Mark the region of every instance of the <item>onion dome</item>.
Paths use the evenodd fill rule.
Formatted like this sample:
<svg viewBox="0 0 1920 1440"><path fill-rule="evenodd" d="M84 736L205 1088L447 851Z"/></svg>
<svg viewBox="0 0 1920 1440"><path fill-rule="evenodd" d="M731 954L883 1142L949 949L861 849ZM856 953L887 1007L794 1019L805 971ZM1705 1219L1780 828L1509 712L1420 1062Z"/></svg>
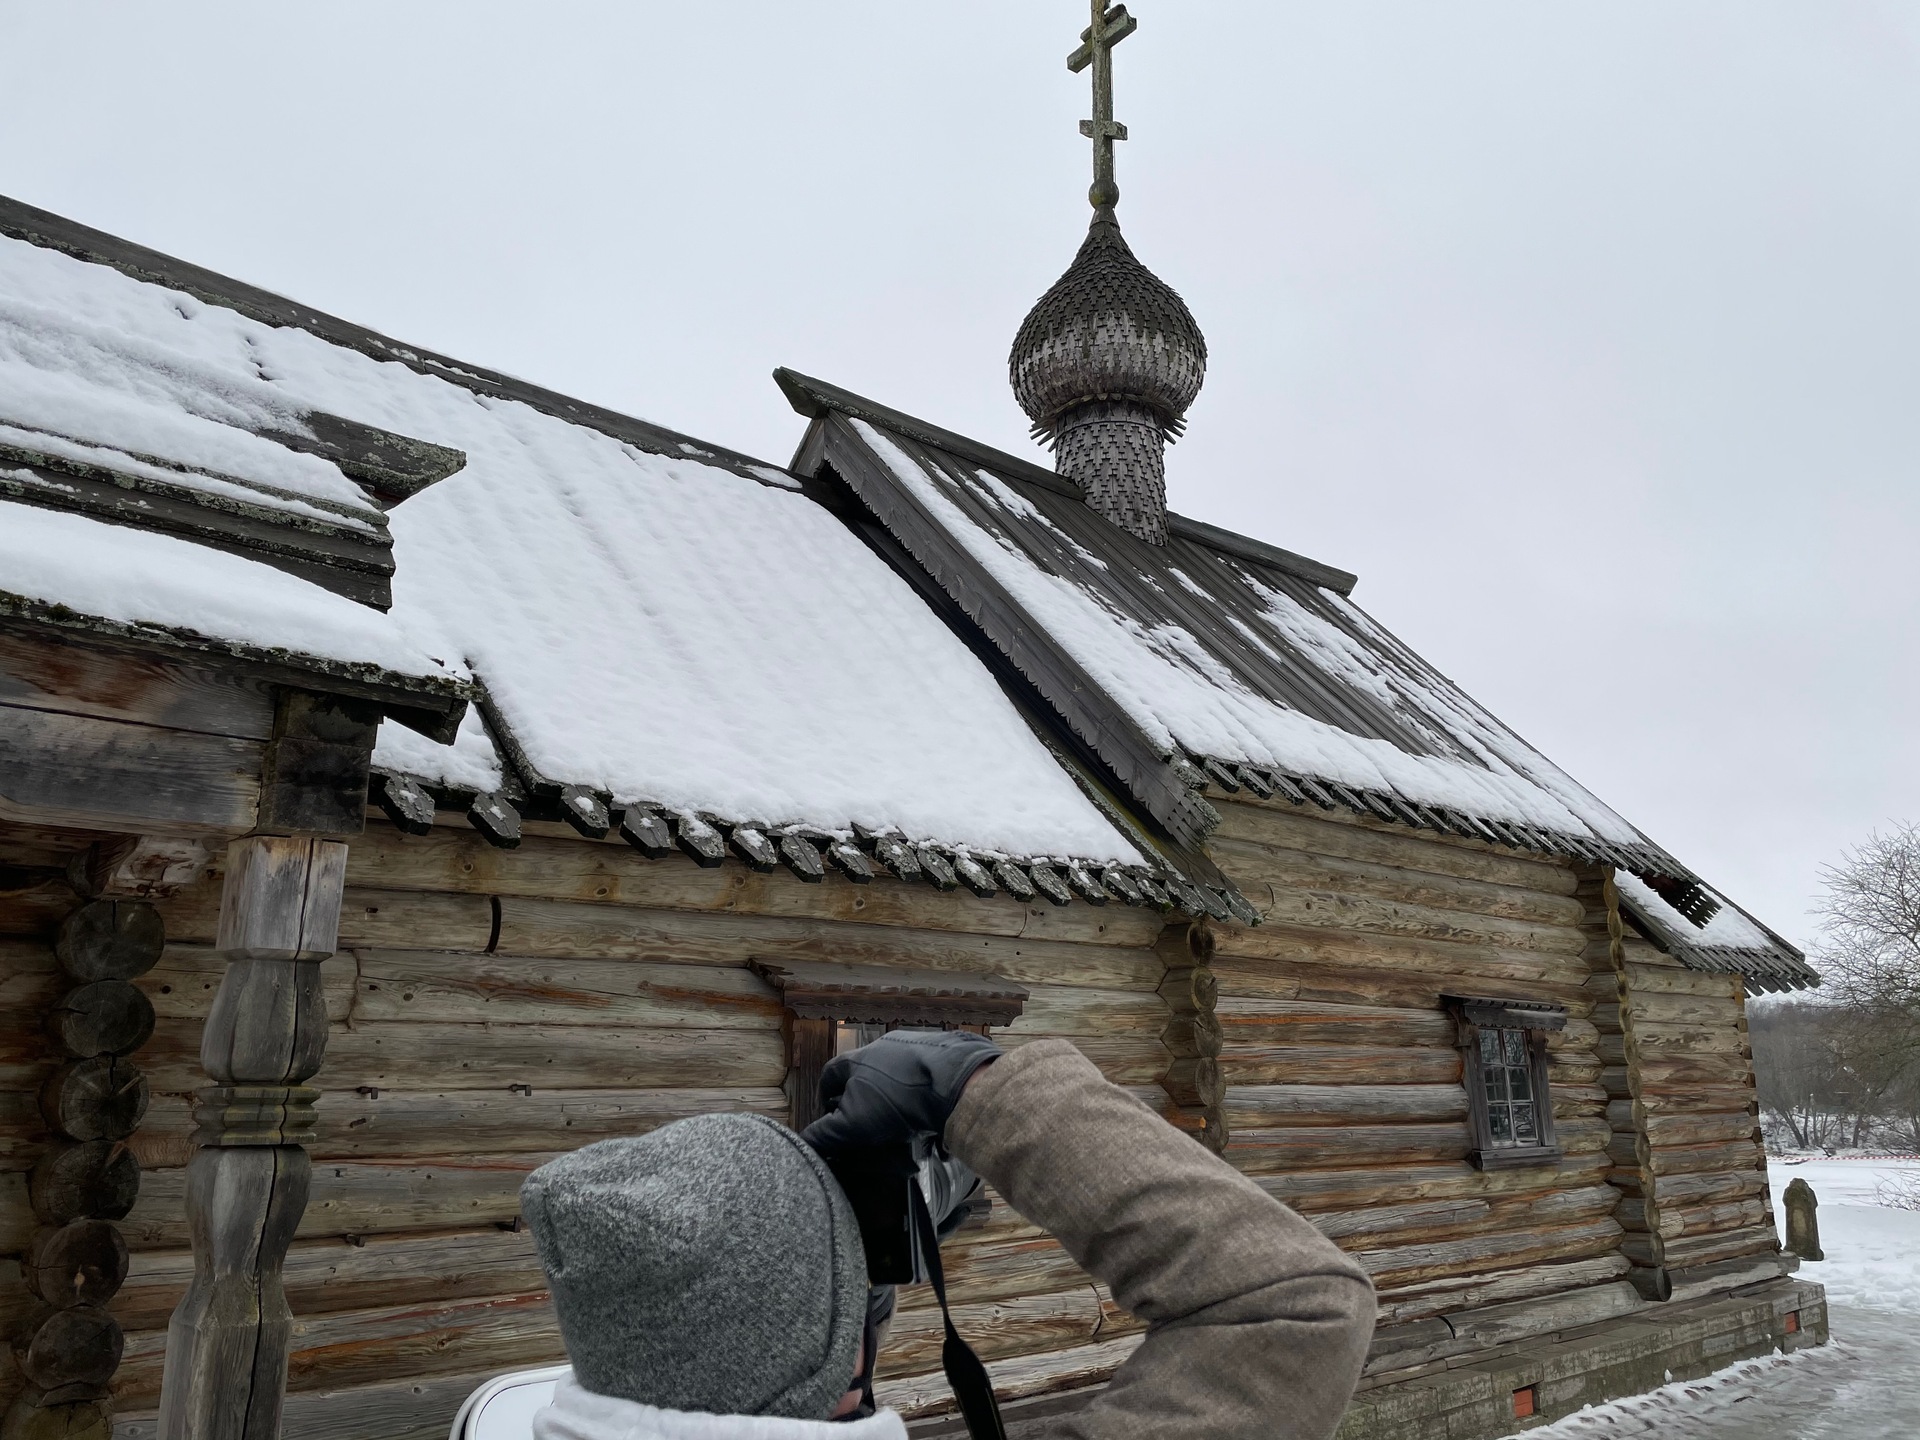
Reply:
<svg viewBox="0 0 1920 1440"><path fill-rule="evenodd" d="M1098 209L1085 242L1066 272L1032 309L1017 334L1010 357L1010 377L1017 399L1032 421L1036 436L1057 440L1070 413L1096 403L1115 403L1145 411L1169 439L1181 433L1185 413L1202 389L1207 346L1194 318L1177 293L1134 258L1110 206Z"/></svg>

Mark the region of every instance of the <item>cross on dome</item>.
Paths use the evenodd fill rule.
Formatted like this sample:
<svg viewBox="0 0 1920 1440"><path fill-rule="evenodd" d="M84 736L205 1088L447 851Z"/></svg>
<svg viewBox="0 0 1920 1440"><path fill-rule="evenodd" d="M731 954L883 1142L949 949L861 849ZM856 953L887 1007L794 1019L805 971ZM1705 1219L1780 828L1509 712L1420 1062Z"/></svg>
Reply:
<svg viewBox="0 0 1920 1440"><path fill-rule="evenodd" d="M1080 122L1080 132L1094 142L1094 182L1089 193L1090 203L1098 210L1116 207L1120 195L1115 176L1113 141L1129 138L1126 126L1113 119L1112 50L1138 28L1138 22L1122 4L1110 6L1103 0L1091 0L1092 24L1081 35L1082 44L1067 58L1068 69L1076 74L1092 66L1094 118Z"/></svg>

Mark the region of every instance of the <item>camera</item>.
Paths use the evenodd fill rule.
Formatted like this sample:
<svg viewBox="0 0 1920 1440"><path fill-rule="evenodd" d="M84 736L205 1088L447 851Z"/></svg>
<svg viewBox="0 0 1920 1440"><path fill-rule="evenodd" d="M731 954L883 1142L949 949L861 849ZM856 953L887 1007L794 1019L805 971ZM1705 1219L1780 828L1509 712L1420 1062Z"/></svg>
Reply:
<svg viewBox="0 0 1920 1440"><path fill-rule="evenodd" d="M860 1229L871 1286L924 1283L932 1272L918 1239L912 1212L912 1187L918 1183L939 1240L943 1241L974 1216L984 1217L989 1206L981 1180L962 1160L940 1154L930 1135L917 1141L848 1152L826 1162L849 1200Z"/></svg>

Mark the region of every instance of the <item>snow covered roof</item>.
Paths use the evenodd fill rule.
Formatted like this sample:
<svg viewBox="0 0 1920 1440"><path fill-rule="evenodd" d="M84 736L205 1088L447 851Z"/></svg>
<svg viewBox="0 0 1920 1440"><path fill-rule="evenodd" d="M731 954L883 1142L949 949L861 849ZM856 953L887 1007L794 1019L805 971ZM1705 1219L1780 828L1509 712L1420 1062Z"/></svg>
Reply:
<svg viewBox="0 0 1920 1440"><path fill-rule="evenodd" d="M1786 991L1820 984L1820 978L1797 949L1699 881L1671 898L1634 873L1618 872L1615 877L1621 906L1649 939L1693 970L1741 974L1752 989ZM1661 888L1673 891L1676 887L1664 883Z"/></svg>
<svg viewBox="0 0 1920 1440"><path fill-rule="evenodd" d="M1354 575L1260 542L1172 514L1166 546L1149 545L1100 517L1066 478L818 381L782 370L778 377L795 407L814 420L792 466L797 473L841 481L884 529L904 566L917 567L945 597L958 624L976 630L1039 705L1050 708L1094 763L1176 840L1198 849L1217 818L1203 798L1208 786L1329 807L1515 847L1606 863L1716 905L1691 872L1449 681L1351 601ZM1737 951L1742 964L1801 966L1797 953L1775 937L1741 949L1716 935L1688 951L1706 961Z"/></svg>
<svg viewBox="0 0 1920 1440"><path fill-rule="evenodd" d="M282 492L287 509L308 505L390 531L396 560L390 617L341 598L320 627L337 637L391 633L397 646L471 668L485 698L448 747L384 725L375 761L387 774L379 799L405 824L431 823L433 802L466 804L489 837L511 844L521 811L599 833L618 825L643 850L660 837L707 861L719 847L817 879L824 861L865 879L873 860L948 888L1167 903L1169 886L1194 907L1226 913L1226 896L1192 891L1119 810L1092 800L967 647L887 564L786 472L507 378L466 368L50 216L1 203L0 394L9 364L28 376L25 401L0 400L0 418L34 426L43 450L91 454L108 444L175 475L238 477ZM186 540L38 509L36 523L52 537L37 573L47 599L113 608L81 583L108 554L188 549ZM459 468L383 512L335 463L281 444L304 426L311 449L355 433L459 461ZM149 584L140 620L240 630L248 615L211 612L182 564L173 590ZM234 565L265 571L256 561L204 552L213 593L286 597L303 582L270 570L241 586Z"/></svg>

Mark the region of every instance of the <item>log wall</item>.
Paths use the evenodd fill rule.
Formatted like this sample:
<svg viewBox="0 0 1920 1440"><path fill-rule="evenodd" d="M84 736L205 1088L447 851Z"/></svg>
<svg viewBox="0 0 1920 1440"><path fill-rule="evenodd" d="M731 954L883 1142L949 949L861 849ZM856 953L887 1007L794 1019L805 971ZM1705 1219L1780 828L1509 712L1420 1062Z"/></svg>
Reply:
<svg viewBox="0 0 1920 1440"><path fill-rule="evenodd" d="M462 824L409 838L375 817L351 847L339 956L324 964L330 1030L313 1153L312 1198L284 1271L295 1324L288 1416L322 1392L365 1440L443 1433L468 1380L562 1358L558 1333L516 1197L525 1174L551 1156L597 1139L636 1133L683 1115L725 1109L786 1115L784 1017L773 991L746 968L750 956L996 972L1031 990L1024 1017L996 1038L1011 1046L1054 1035L1073 1039L1112 1078L1194 1129L1160 1087L1174 1057L1161 1038L1174 1012L1158 992L1168 967L1153 949L1165 922L1151 910L989 899L881 878L858 888L836 873L817 885L737 864L702 870L680 856L650 862L625 846L534 824L519 851L494 850ZM124 1428L157 1404L167 1318L192 1273L182 1202L199 1034L223 969L212 949L221 875L160 902L169 943L160 964L139 979L159 1017L142 1059L154 1096L133 1145L144 1170L139 1200L122 1225L133 1254L129 1277L110 1307L128 1335L113 1394ZM999 1204L988 1227L961 1235L949 1270L963 1323L983 1354L1017 1367L1029 1393L1096 1378L1116 1365L1136 1327L1054 1243ZM0 1061L0 1256L16 1257L32 1231L24 1180L44 1139L29 1116L32 1091L53 1062L44 1038L11 1032ZM883 1371L894 1397L922 1409L946 1403L928 1297L907 1295ZM38 957L75 896L44 876L0 902L0 945ZM18 1305L17 1260L0 1260L0 1303ZM0 981L11 992L39 984L35 960Z"/></svg>
<svg viewBox="0 0 1920 1440"><path fill-rule="evenodd" d="M1608 1147L1613 1138L1587 960L1587 917L1574 864L1331 813L1213 791L1208 797L1224 815L1210 852L1268 918L1258 928L1221 927L1216 953L1228 1158L1362 1261L1378 1287L1383 1350L1394 1328L1483 1305L1556 1296L1616 1282L1628 1272ZM1572 1018L1550 1042L1552 1099L1563 1160L1548 1166L1483 1172L1468 1164L1467 1096L1444 993L1563 1003Z"/></svg>
<svg viewBox="0 0 1920 1440"><path fill-rule="evenodd" d="M1738 976L1692 971L1650 943L1623 920L1612 884L1595 881L1580 892L1589 913L1589 960L1611 1136L1609 1180L1624 1196L1617 1215L1626 1231L1622 1249L1636 1267L1635 1278L1646 1293L1682 1293L1738 1282L1757 1266L1777 1275L1779 1249L1766 1172L1742 983Z"/></svg>

